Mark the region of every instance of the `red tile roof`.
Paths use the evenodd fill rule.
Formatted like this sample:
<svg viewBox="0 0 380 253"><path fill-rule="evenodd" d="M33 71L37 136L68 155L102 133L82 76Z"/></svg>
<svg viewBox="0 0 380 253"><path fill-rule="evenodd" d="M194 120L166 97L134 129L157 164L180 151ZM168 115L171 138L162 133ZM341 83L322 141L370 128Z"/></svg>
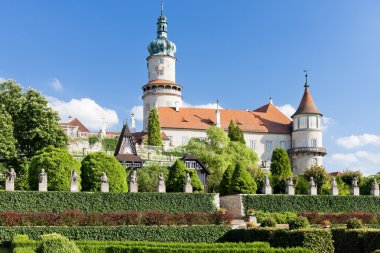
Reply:
<svg viewBox="0 0 380 253"><path fill-rule="evenodd" d="M73 126L78 127L78 131L81 132L87 132L89 133L90 131L76 118L73 119L67 123L61 123L60 125L64 127L66 127Z"/></svg>
<svg viewBox="0 0 380 253"><path fill-rule="evenodd" d="M305 88L304 93L299 106L297 110L292 116L293 118L295 115L306 114L317 114L322 115L318 110L314 103L313 99L309 90L309 86L305 84Z"/></svg>
<svg viewBox="0 0 380 253"><path fill-rule="evenodd" d="M241 130L245 132L281 133L288 134L291 132L291 120L282 113L272 104L268 104L253 111L233 110L229 110L221 109L221 125L224 129L228 129L228 126L231 120L235 121ZM204 130L216 124L216 116L215 109L197 108L180 108L179 112L176 112L175 108L171 107L159 107L159 115L161 128L193 129Z"/></svg>

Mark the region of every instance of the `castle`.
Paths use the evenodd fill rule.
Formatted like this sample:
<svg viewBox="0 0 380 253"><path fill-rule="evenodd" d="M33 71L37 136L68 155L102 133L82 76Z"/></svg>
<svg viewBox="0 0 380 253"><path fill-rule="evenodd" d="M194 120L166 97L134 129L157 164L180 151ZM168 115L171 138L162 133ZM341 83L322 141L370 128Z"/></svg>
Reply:
<svg viewBox="0 0 380 253"><path fill-rule="evenodd" d="M147 58L148 82L142 86L143 94L143 131L146 132L149 114L152 108L157 108L162 132L168 137L171 147L186 145L190 138L206 138L206 128L213 126L221 127L226 131L231 120L235 121L244 134L246 144L256 152L260 160L261 168L269 169L272 152L275 148L284 148L288 153L294 174L302 174L304 170L314 165L323 165L323 157L328 153L323 146L323 131L321 123L322 114L318 110L312 98L306 76L303 96L296 112L289 118L273 105L272 101L252 111L220 109L219 105L216 109L196 108L184 108L182 98L182 86L176 82L175 74L176 54L176 45L168 39L167 19L163 12L163 5L157 21L157 37L148 46L149 55ZM133 117L131 125L135 125Z"/></svg>

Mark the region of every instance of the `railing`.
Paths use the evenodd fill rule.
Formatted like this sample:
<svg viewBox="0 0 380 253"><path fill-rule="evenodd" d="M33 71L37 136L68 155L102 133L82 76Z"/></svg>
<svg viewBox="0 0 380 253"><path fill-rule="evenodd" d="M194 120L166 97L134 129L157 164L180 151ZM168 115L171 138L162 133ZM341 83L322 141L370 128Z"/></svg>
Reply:
<svg viewBox="0 0 380 253"><path fill-rule="evenodd" d="M327 149L322 147L295 147L297 148L292 148L287 151L289 153L304 152L321 153L322 155L326 155L327 153Z"/></svg>

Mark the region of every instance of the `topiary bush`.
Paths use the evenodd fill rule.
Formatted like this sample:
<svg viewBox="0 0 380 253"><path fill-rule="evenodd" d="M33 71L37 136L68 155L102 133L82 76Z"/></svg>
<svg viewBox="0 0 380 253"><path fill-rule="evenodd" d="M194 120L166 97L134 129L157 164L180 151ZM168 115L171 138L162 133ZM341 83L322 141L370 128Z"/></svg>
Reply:
<svg viewBox="0 0 380 253"><path fill-rule="evenodd" d="M289 220L289 228L290 230L306 228L310 226L308 219L305 217L300 216L300 217L293 218Z"/></svg>
<svg viewBox="0 0 380 253"><path fill-rule="evenodd" d="M121 164L117 161L115 157L102 152L94 152L86 156L82 161L82 187L84 191L100 191L100 180L102 172L106 172L108 179L110 192L127 192L128 188L126 178L126 174L125 170Z"/></svg>
<svg viewBox="0 0 380 253"><path fill-rule="evenodd" d="M265 218L261 221L260 226L263 227L276 227L277 223L275 219L272 217L268 217L266 218Z"/></svg>
<svg viewBox="0 0 380 253"><path fill-rule="evenodd" d="M178 159L169 170L169 175L166 186L168 192L183 192L183 188L185 183L186 171L187 170L185 165L184 162Z"/></svg>
<svg viewBox="0 0 380 253"><path fill-rule="evenodd" d="M72 157L66 149L62 149L49 146L39 151L33 158L29 167L28 173L29 185L30 189L34 190L38 190L39 176L41 169L44 169L47 174L48 188L49 191L70 191L71 174L71 170L75 170L79 176L78 183L79 190L81 185L81 176L80 163Z"/></svg>
<svg viewBox="0 0 380 253"><path fill-rule="evenodd" d="M40 247L38 247L37 252L38 253L80 253L80 251L74 242L69 240L67 237L61 235L56 233L51 234L42 235L41 237L42 241Z"/></svg>
<svg viewBox="0 0 380 253"><path fill-rule="evenodd" d="M219 186L219 189L220 195L227 195L229 191L232 179L233 173L235 168L234 165L230 164L223 174L223 176L221 182Z"/></svg>
<svg viewBox="0 0 380 253"><path fill-rule="evenodd" d="M348 220L346 226L347 224L347 229L359 229L364 227L364 226L361 220L356 218L352 218Z"/></svg>
<svg viewBox="0 0 380 253"><path fill-rule="evenodd" d="M202 183L199 178L198 174L196 170L186 170L186 172L190 174L191 180L191 184L193 188L193 192L196 193L204 192L204 187Z"/></svg>
<svg viewBox="0 0 380 253"><path fill-rule="evenodd" d="M257 184L256 183L252 177L243 164L239 162L240 163L237 163L232 177L231 184L229 190L229 194L252 194L256 193L257 188Z"/></svg>

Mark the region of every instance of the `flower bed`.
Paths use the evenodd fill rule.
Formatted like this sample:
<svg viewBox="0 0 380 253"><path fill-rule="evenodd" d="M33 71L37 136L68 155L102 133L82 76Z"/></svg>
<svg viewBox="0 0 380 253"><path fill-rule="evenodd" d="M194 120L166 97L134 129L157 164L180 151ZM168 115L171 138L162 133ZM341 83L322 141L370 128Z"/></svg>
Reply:
<svg viewBox="0 0 380 253"><path fill-rule="evenodd" d="M97 213L84 213L78 210L69 210L58 214L45 212L28 212L24 213L8 212L0 213L0 226L108 226L131 225L145 225L150 226L154 225L158 226L167 225L192 225L229 224L234 217L228 212L215 211L211 213L176 213L172 214L153 211L145 212L119 212Z"/></svg>

